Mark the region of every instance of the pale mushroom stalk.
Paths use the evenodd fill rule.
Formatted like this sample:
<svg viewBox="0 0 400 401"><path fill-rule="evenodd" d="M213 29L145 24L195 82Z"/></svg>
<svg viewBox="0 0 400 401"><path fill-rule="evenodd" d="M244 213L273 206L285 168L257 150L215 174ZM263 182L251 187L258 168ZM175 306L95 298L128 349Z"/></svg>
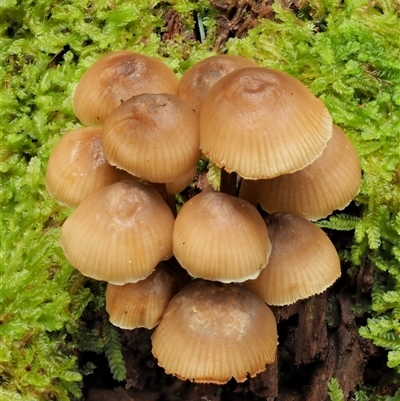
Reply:
<svg viewBox="0 0 400 401"><path fill-rule="evenodd" d="M259 200L259 196L261 188L259 180L250 180L242 178L240 182L239 194L238 197L247 201L253 205L253 206L257 206Z"/></svg>
<svg viewBox="0 0 400 401"><path fill-rule="evenodd" d="M176 201L175 194L170 193L167 189L167 185L165 184L161 184L161 192L160 192L165 201L173 214L173 215L176 219L177 214Z"/></svg>
<svg viewBox="0 0 400 401"><path fill-rule="evenodd" d="M234 172L230 173L226 172L226 171L223 167L221 170L221 175L220 192L233 196L237 196L237 192L238 186L237 187L238 178L237 173Z"/></svg>

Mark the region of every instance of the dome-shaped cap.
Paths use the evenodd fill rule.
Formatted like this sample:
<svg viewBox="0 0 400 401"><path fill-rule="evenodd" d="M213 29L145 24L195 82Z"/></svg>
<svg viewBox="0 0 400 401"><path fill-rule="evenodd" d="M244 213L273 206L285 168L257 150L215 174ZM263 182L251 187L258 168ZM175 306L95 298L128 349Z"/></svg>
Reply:
<svg viewBox="0 0 400 401"><path fill-rule="evenodd" d="M181 283L177 275L162 262L156 268L151 275L144 279L135 283L128 283L120 286L108 283L105 296L106 308L112 324L123 329L132 329L142 327L149 329L153 328L158 324L165 309L172 296L180 289Z"/></svg>
<svg viewBox="0 0 400 401"><path fill-rule="evenodd" d="M69 262L84 275L116 284L124 284L130 282L136 282L149 276L159 262L172 256L172 236L174 220L173 214L159 193L154 189L134 181L124 180L100 189L83 201L68 218L62 226L61 235L61 244L65 255Z"/></svg>
<svg viewBox="0 0 400 401"><path fill-rule="evenodd" d="M243 285L259 295L268 305L286 305L322 292L334 283L341 275L340 261L336 249L323 230L304 218L288 213L274 213L265 218L271 238L272 250L269 261L266 267L255 280L246 281Z"/></svg>
<svg viewBox="0 0 400 401"><path fill-rule="evenodd" d="M173 252L180 264L194 277L225 282L238 282L257 277L261 269L266 266L271 250L271 246L266 226L256 208L246 201L218 192L202 192L185 203L179 212L175 223L173 235Z"/></svg>
<svg viewBox="0 0 400 401"><path fill-rule="evenodd" d="M94 63L83 75L77 85L73 94L73 109L75 114L84 125L101 125L112 111L122 103L133 96L143 93L167 93L176 94L179 81L172 70L162 62L146 55L126 50L122 50L109 53Z"/></svg>
<svg viewBox="0 0 400 401"><path fill-rule="evenodd" d="M206 95L211 87L223 77L229 73L240 68L253 67L257 66L253 60L235 55L216 55L204 59L190 67L183 75L178 86L177 96L183 100L198 113Z"/></svg>
<svg viewBox="0 0 400 401"><path fill-rule="evenodd" d="M100 188L118 181L125 179L134 178L126 172L118 169L111 165L105 160L101 144L102 127L97 126L78 129L67 133L60 139L51 153L49 159L47 166L45 179L46 187L51 196L61 203L71 207L76 207L88 196Z"/></svg>
<svg viewBox="0 0 400 401"><path fill-rule="evenodd" d="M200 110L200 147L205 155L219 167L224 167L227 172L235 171L244 178L252 179L269 178L301 169L320 156L332 134L332 119L323 102L315 97L301 82L285 73L262 67L240 69L232 72L219 80L209 91Z"/></svg>
<svg viewBox="0 0 400 401"><path fill-rule="evenodd" d="M196 166L193 166L190 170L180 177L173 181L165 184L167 192L170 194L174 194L182 192L182 191L192 183L195 178L197 174Z"/></svg>
<svg viewBox="0 0 400 401"><path fill-rule="evenodd" d="M334 125L332 137L328 142L323 154L311 164L303 169L290 174L283 175L262 182L259 197L259 201L263 209L269 213L283 211L293 213L310 220L316 220L327 217L335 210L345 208L358 193L361 182L361 169L359 157L353 144L340 128Z"/></svg>
<svg viewBox="0 0 400 401"><path fill-rule="evenodd" d="M135 176L154 182L163 183L170 182L180 178L195 166L201 155L199 148L199 140L198 121L193 110L180 99L175 96L167 94L142 94L128 100L114 111L107 119L104 126L102 140L105 157L111 164L123 169Z"/></svg>
<svg viewBox="0 0 400 401"><path fill-rule="evenodd" d="M183 288L170 301L152 337L152 353L158 360L158 364L164 368L167 373L172 374L183 380L188 379L195 382L224 384L233 377L239 382L243 382L250 376L254 376L265 369L265 365L274 361L277 347L277 329L274 315L265 303L250 291L239 285L196 280Z"/></svg>

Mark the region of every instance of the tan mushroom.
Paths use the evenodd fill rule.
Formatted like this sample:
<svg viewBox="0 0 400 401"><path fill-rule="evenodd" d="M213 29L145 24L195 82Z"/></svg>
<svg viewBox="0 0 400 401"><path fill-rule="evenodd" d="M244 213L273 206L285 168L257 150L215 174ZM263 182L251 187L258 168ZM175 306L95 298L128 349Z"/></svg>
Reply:
<svg viewBox="0 0 400 401"><path fill-rule="evenodd" d="M361 169L359 157L353 144L340 128L334 125L332 138L328 142L323 154L311 164L305 168L296 172L279 176L262 182L259 198L262 208L269 213L283 211L293 213L313 221L327 217L335 210L345 208L358 193L361 182Z"/></svg>
<svg viewBox="0 0 400 401"><path fill-rule="evenodd" d="M277 346L277 329L274 315L265 303L249 290L236 284L226 284L196 280L185 287L172 298L152 336L152 352L166 372L182 379L202 383L213 383L224 384L233 377L239 383L265 370L266 364L274 362Z"/></svg>
<svg viewBox="0 0 400 401"><path fill-rule="evenodd" d="M112 324L123 329L132 329L142 327L149 329L153 328L158 324L165 309L172 296L176 294L183 284L188 282L188 280L183 280L164 263L159 263L151 275L144 279L135 283L128 283L120 286L108 283L105 296L106 308Z"/></svg>
<svg viewBox="0 0 400 401"><path fill-rule="evenodd" d="M323 102L317 98L298 80L282 72L262 67L240 69L232 72L219 80L209 91L200 110L200 147L205 155L220 167L224 167L227 172L236 172L243 178L251 179L270 178L304 168L320 156L332 134L332 119Z"/></svg>
<svg viewBox="0 0 400 401"><path fill-rule="evenodd" d="M175 180L171 182L166 183L166 189L169 194L176 194L181 192L192 183L197 173L196 166L193 166L189 171L180 177Z"/></svg>
<svg viewBox="0 0 400 401"><path fill-rule="evenodd" d="M167 259L172 256L172 236L174 221L173 214L161 196L155 189L132 180L124 180L103 188L86 198L68 218L62 226L61 235L61 244L65 255L69 262L84 275L100 280L107 281L118 285L141 280L150 275L160 261Z"/></svg>
<svg viewBox="0 0 400 401"><path fill-rule="evenodd" d="M233 55L216 55L204 59L190 67L183 75L179 83L177 94L177 96L186 102L197 113L198 113L207 94L211 87L223 77L229 73L237 69L256 66L256 64L253 60L239 56Z"/></svg>
<svg viewBox="0 0 400 401"><path fill-rule="evenodd" d="M340 261L336 249L323 230L304 218L290 213L274 213L265 218L271 239L272 249L271 255L267 266L255 280L246 281L243 285L254 292L269 305L286 305L322 292L334 283L341 275Z"/></svg>
<svg viewBox="0 0 400 401"><path fill-rule="evenodd" d="M112 166L105 160L101 144L102 127L97 126L78 129L67 133L60 139L51 153L49 159L47 166L45 179L46 187L51 196L61 203L71 207L76 207L88 196L102 187L124 179L134 178L126 172L118 169Z"/></svg>
<svg viewBox="0 0 400 401"><path fill-rule="evenodd" d="M192 198L183 205L176 219L173 235L173 252L180 264L194 277L225 282L238 282L257 277L260 272L267 264L271 249L267 228L256 208L247 202L220 192L202 192Z"/></svg>
<svg viewBox="0 0 400 401"><path fill-rule="evenodd" d="M109 53L101 58L88 68L79 81L73 94L73 109L75 114L84 125L101 125L112 111L122 103L133 96L143 93L166 93L177 94L178 80L173 71L165 64L157 59L138 53L127 50L122 50Z"/></svg>
<svg viewBox="0 0 400 401"><path fill-rule="evenodd" d="M194 112L185 102L175 96L167 94L142 94L128 100L114 111L107 119L104 125L102 141L105 156L109 163L127 171L133 175L147 180L151 182L164 183L171 182L179 179L195 166L201 155L199 148L199 139L198 122Z"/></svg>

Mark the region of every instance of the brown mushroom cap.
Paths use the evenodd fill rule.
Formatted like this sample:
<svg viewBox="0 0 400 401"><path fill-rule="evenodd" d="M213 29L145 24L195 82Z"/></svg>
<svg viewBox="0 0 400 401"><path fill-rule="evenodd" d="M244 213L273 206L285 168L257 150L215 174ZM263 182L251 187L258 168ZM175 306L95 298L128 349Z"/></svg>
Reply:
<svg viewBox="0 0 400 401"><path fill-rule="evenodd" d="M124 284L130 282L136 282L149 276L160 261L167 259L172 256L172 237L174 218L171 211L161 196L155 189L132 180L124 180L103 188L86 198L68 218L62 227L61 234L61 244L65 255L69 262L84 275L116 284Z"/></svg>
<svg viewBox="0 0 400 401"><path fill-rule="evenodd" d="M197 173L196 166L193 166L189 171L182 176L171 182L167 183L166 184L166 189L169 194L174 194L179 193L182 191L191 184L196 176Z"/></svg>
<svg viewBox="0 0 400 401"><path fill-rule="evenodd" d="M277 328L273 313L256 295L239 285L196 280L185 287L171 299L152 337L153 354L158 360L158 364L164 368L167 373L172 374L183 380L188 379L195 382L224 384L233 377L239 382L245 381L248 375L252 377L265 369L265 365L274 361L277 347Z"/></svg>
<svg viewBox="0 0 400 401"><path fill-rule="evenodd" d="M336 249L323 230L304 218L288 213L274 213L265 218L271 238L272 250L269 261L266 267L255 280L246 281L243 285L254 292L269 305L286 305L322 292L334 283L341 275L340 261Z"/></svg>
<svg viewBox="0 0 400 401"><path fill-rule="evenodd" d="M160 263L156 268L151 275L144 279L135 283L130 283L120 286L108 283L105 296L106 305L106 309L110 317L110 322L116 326L125 329L132 329L142 327L149 329L153 328L158 324L165 309L172 296L177 293L180 287L180 283L178 278L164 263Z"/></svg>
<svg viewBox="0 0 400 401"><path fill-rule="evenodd" d="M332 137L329 141L321 156L305 168L296 172L279 176L262 182L259 200L263 209L269 213L283 211L293 213L313 221L329 216L334 210L345 208L358 193L361 182L361 169L359 157L353 144L340 128L334 125Z"/></svg>
<svg viewBox="0 0 400 401"><path fill-rule="evenodd" d="M110 52L94 63L82 76L73 94L73 109L75 114L84 125L97 125L102 124L110 113L123 102L135 95L143 93L167 93L176 94L179 81L172 70L164 63L146 55L126 50Z"/></svg>
<svg viewBox="0 0 400 401"><path fill-rule="evenodd" d="M218 192L202 192L192 198L183 205L176 219L173 235L173 252L180 264L194 277L225 282L238 282L257 277L261 269L266 266L271 251L271 247L266 226L256 208L246 201Z"/></svg>
<svg viewBox="0 0 400 401"><path fill-rule="evenodd" d="M257 65L253 60L239 56L233 55L215 55L202 60L191 67L184 73L179 83L177 96L186 102L194 110L198 113L206 95L211 87L224 76L233 71L241 68L254 67Z"/></svg>
<svg viewBox="0 0 400 401"><path fill-rule="evenodd" d="M301 169L320 156L332 134L332 120L327 109L321 100L317 99L300 81L282 72L262 67L255 67L236 70L222 78L210 89L200 111L199 121L200 125L200 147L205 155L220 167L224 167L229 172L235 171L243 177L249 179L270 178Z"/></svg>
<svg viewBox="0 0 400 401"><path fill-rule="evenodd" d="M109 163L127 171L133 175L153 182L164 183L173 181L179 178L195 166L201 155L199 148L199 135L197 118L191 108L180 99L175 96L167 94L142 94L128 100L114 111L107 119L104 126L102 139L104 154Z"/></svg>
<svg viewBox="0 0 400 401"><path fill-rule="evenodd" d="M46 187L51 196L61 203L71 207L77 207L86 197L102 187L124 179L134 178L126 172L118 169L110 165L105 159L101 144L102 126L82 128L66 133L59 141L51 153L49 159L47 166L45 179Z"/></svg>

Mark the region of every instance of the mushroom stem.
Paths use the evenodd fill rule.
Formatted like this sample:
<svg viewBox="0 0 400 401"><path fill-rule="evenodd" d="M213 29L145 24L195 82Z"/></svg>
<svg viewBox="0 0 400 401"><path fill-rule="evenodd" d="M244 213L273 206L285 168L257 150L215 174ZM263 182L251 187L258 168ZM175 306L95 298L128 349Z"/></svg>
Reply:
<svg viewBox="0 0 400 401"><path fill-rule="evenodd" d="M253 206L257 207L258 202L259 200L260 186L260 182L257 180L250 180L242 178L241 181L240 186L239 193L238 197L247 201L253 205Z"/></svg>
<svg viewBox="0 0 400 401"><path fill-rule="evenodd" d="M169 193L167 189L166 184L162 183L164 184L161 184L161 190L160 192L162 196L166 202L168 206L172 212L175 218L176 218L177 214L176 203L175 194L173 194Z"/></svg>
<svg viewBox="0 0 400 401"><path fill-rule="evenodd" d="M237 174L234 172L230 173L226 172L224 168L222 168L221 171L221 175L220 192L233 196L237 196Z"/></svg>

